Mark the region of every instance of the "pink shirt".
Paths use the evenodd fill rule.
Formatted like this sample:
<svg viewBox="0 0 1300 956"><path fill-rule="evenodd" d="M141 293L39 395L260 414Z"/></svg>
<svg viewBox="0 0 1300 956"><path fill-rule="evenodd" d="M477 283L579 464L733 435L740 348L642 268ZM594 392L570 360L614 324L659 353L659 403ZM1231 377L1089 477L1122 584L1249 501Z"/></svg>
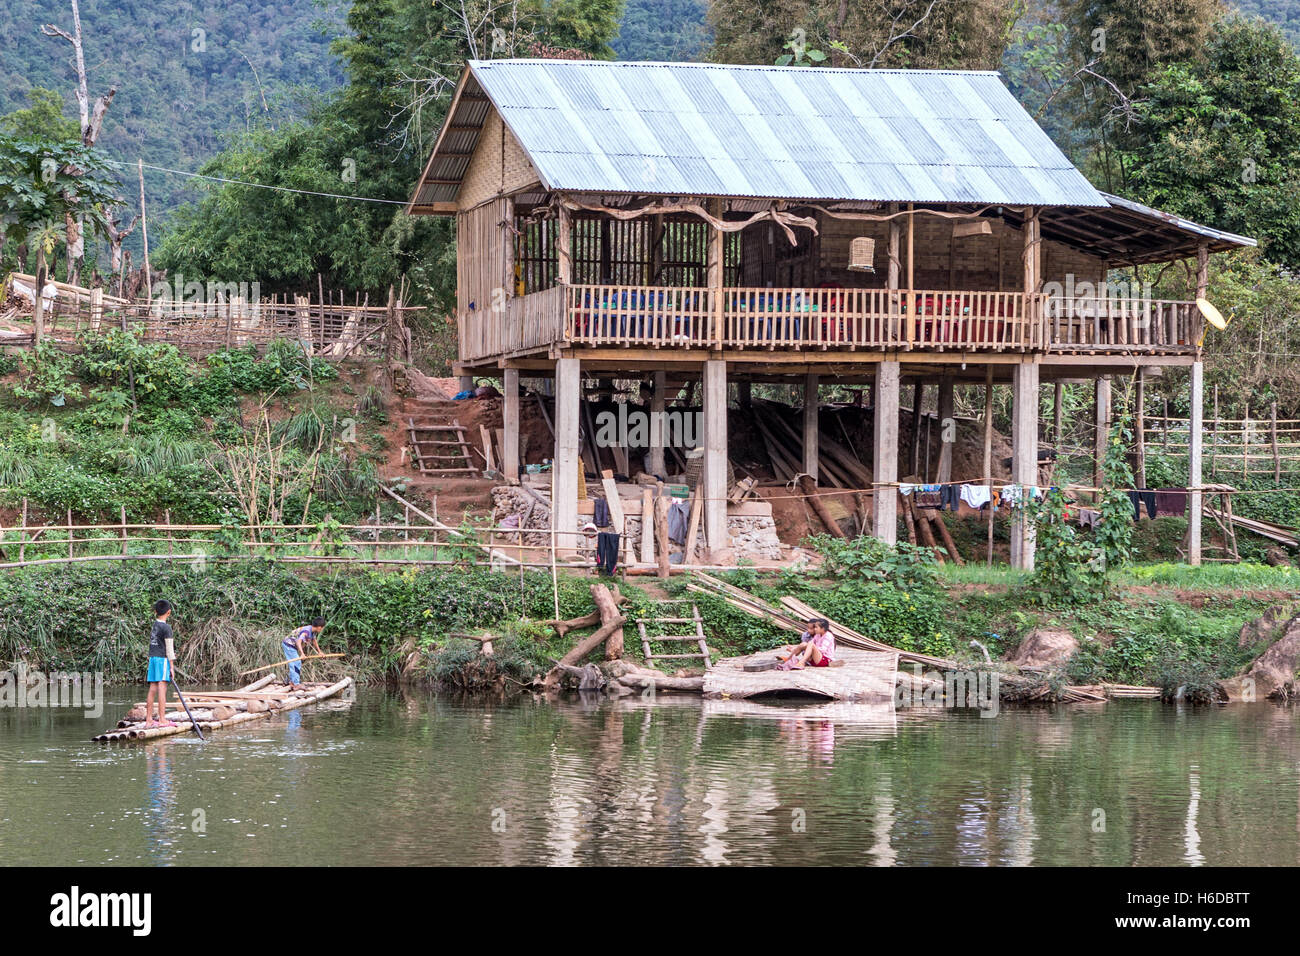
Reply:
<svg viewBox="0 0 1300 956"><path fill-rule="evenodd" d="M815 636L811 636L807 639L821 652L822 656L828 660L835 660L835 641L832 633L829 631Z"/></svg>

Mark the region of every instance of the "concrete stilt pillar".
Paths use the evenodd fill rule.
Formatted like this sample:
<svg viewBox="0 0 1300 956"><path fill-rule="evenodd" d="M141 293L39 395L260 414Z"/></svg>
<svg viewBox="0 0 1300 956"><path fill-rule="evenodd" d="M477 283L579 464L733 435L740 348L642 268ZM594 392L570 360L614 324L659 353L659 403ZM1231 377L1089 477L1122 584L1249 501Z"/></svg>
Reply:
<svg viewBox="0 0 1300 956"><path fill-rule="evenodd" d="M703 473L705 506L704 515L705 530L711 563L728 564L732 555L727 527L727 397L726 364L721 360L709 360L704 363L703 378L703 418L705 452Z"/></svg>
<svg viewBox="0 0 1300 956"><path fill-rule="evenodd" d="M952 475L953 452L956 439L956 425L954 415L954 380L950 377L946 376L941 379L939 386L938 407L940 451L937 476L936 480L940 483L950 482Z"/></svg>
<svg viewBox="0 0 1300 956"><path fill-rule="evenodd" d="M898 360L884 360L877 365L875 391L873 462L873 535L886 543L895 544L897 540L898 495L896 486L898 479L898 441L900 366Z"/></svg>
<svg viewBox="0 0 1300 956"><path fill-rule="evenodd" d="M1198 567L1202 562L1202 546L1201 539L1203 495L1200 489L1202 485L1203 376L1203 362L1197 361L1191 365L1189 406L1189 465L1188 486L1190 490L1187 551L1188 563Z"/></svg>
<svg viewBox="0 0 1300 956"><path fill-rule="evenodd" d="M650 445L647 466L652 474L666 478L664 415L666 404L666 372L653 372L653 392L651 398Z"/></svg>
<svg viewBox="0 0 1300 956"><path fill-rule="evenodd" d="M503 371L503 421L504 429L501 468L506 479L518 480L520 471L520 402L519 369L508 368Z"/></svg>
<svg viewBox="0 0 1300 956"><path fill-rule="evenodd" d="M818 442L819 436L819 376L815 374L807 374L805 378L804 391L803 436L803 471L811 477L815 482L819 480L818 458L819 454Z"/></svg>
<svg viewBox="0 0 1300 956"><path fill-rule="evenodd" d="M1023 486L1035 486L1038 479L1038 403L1039 367L1036 361L1013 365L1013 411L1012 434L1013 456L1011 481ZM1011 549L1011 563L1013 567L1032 571L1034 565L1034 528L1021 509L1012 512Z"/></svg>
<svg viewBox="0 0 1300 956"><path fill-rule="evenodd" d="M1095 380L1094 391L1095 432L1094 455L1094 486L1100 488L1103 482L1103 468L1111 424L1112 389L1110 377L1102 377ZM1100 492L1096 499L1100 501Z"/></svg>
<svg viewBox="0 0 1300 956"><path fill-rule="evenodd" d="M561 358L556 363L555 437L553 518L558 549L563 553L571 553L576 549L578 522L578 469L582 467L579 451L579 416L581 381L580 361L575 358Z"/></svg>

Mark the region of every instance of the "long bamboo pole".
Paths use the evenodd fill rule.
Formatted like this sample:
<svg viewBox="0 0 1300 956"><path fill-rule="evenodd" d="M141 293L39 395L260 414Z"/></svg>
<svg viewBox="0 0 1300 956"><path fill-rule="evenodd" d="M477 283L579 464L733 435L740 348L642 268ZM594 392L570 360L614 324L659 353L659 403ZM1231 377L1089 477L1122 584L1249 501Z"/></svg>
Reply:
<svg viewBox="0 0 1300 956"><path fill-rule="evenodd" d="M241 672L238 676L246 676L297 662L317 659L336 658L347 656L343 653L326 653L328 654L306 655L291 659L286 659L282 661Z"/></svg>

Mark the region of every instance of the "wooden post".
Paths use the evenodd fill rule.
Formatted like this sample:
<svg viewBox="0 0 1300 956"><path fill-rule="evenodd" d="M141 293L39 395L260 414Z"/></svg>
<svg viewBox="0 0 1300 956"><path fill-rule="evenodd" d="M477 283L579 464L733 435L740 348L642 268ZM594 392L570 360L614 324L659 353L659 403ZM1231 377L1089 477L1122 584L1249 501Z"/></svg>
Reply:
<svg viewBox="0 0 1300 956"><path fill-rule="evenodd" d="M553 464L554 480L554 496L552 504L552 522L557 536L570 534L578 528L577 502L578 488L578 468L582 467L579 455L579 413L581 376L580 361L575 358L560 358L556 364L556 405L555 418L556 440ZM565 538L560 543L566 553L572 553Z"/></svg>
<svg viewBox="0 0 1300 956"><path fill-rule="evenodd" d="M648 488L644 488L642 494L642 517L639 561L643 565L651 565L655 563L654 549L655 541L654 512L654 503L653 492Z"/></svg>
<svg viewBox="0 0 1300 956"><path fill-rule="evenodd" d="M1109 377L1103 376L1094 381L1094 420L1095 424L1094 445L1094 460L1093 479L1094 487L1099 488L1103 485L1103 466L1107 448L1111 418L1111 382ZM1094 498L1099 502L1102 495L1098 491Z"/></svg>
<svg viewBox="0 0 1300 956"><path fill-rule="evenodd" d="M1251 433L1250 406L1247 402L1245 410L1245 415L1241 423L1242 455L1243 478L1248 477L1249 473L1249 448Z"/></svg>
<svg viewBox="0 0 1300 956"><path fill-rule="evenodd" d="M664 371L653 372L653 390L651 398L650 441L648 468L651 474L661 478L666 476L664 419L666 408L667 377Z"/></svg>
<svg viewBox="0 0 1300 956"><path fill-rule="evenodd" d="M1058 380L1054 385L1053 402L1053 443L1059 447L1063 439L1063 384Z"/></svg>
<svg viewBox="0 0 1300 956"><path fill-rule="evenodd" d="M1027 210L1023 225L1023 320L1025 324L1021 341L1027 345L1036 344L1035 330L1037 315L1035 304L1040 282L1041 246L1038 240L1039 221L1037 207L1031 207Z"/></svg>
<svg viewBox="0 0 1300 956"><path fill-rule="evenodd" d="M990 503L987 509L987 564L991 567L993 556L993 521L994 509L991 503L992 484L993 485L991 468L993 431L993 368L991 364L986 368L985 389L984 422L983 474L990 496Z"/></svg>
<svg viewBox="0 0 1300 956"><path fill-rule="evenodd" d="M124 556L128 554L128 544L127 527L125 506L120 506L122 553Z"/></svg>
<svg viewBox="0 0 1300 956"><path fill-rule="evenodd" d="M518 481L520 477L520 402L519 369L506 367L503 371L503 388L504 392L503 411L504 439L501 451L501 466L504 477L508 480Z"/></svg>
<svg viewBox="0 0 1300 956"><path fill-rule="evenodd" d="M1213 397L1214 409L1211 438L1210 464L1212 477L1217 477L1217 447L1219 436L1220 418L1218 387L1216 384L1213 389Z"/></svg>
<svg viewBox="0 0 1300 956"><path fill-rule="evenodd" d="M668 579L670 572L670 552L671 544L668 534L668 523L667 519L669 504L667 496L661 493L655 500L654 507L654 531L657 544L657 576L662 579Z"/></svg>
<svg viewBox="0 0 1300 956"><path fill-rule="evenodd" d="M19 549L19 563L25 562L26 531L28 523L28 500L25 496L22 500L21 511L21 519Z"/></svg>
<svg viewBox="0 0 1300 956"><path fill-rule="evenodd" d="M1273 401L1271 404L1270 415L1272 453L1274 462L1274 477L1275 483L1280 483L1280 457L1278 437L1277 402Z"/></svg>
<svg viewBox="0 0 1300 956"><path fill-rule="evenodd" d="M168 553L169 556L174 553L174 537L170 513L169 509L164 511L164 520L167 525Z"/></svg>
<svg viewBox="0 0 1300 956"><path fill-rule="evenodd" d="M138 159L139 184L140 188L141 223L144 265L146 285L147 302L152 306L152 287L147 226L147 217L146 210L142 159Z"/></svg>
<svg viewBox="0 0 1300 956"><path fill-rule="evenodd" d="M713 314L716 327L714 331L716 346L719 350L723 348L725 337L724 321L725 247L725 234L719 227L714 227L711 233L708 254L708 283L714 297ZM714 218L721 220L723 216L723 201L715 198L709 201L709 212Z"/></svg>
<svg viewBox="0 0 1300 956"><path fill-rule="evenodd" d="M913 404L911 430L911 458L909 475L920 478L921 450L922 441L921 433L922 410L925 394L925 385L919 378L913 386Z"/></svg>
<svg viewBox="0 0 1300 956"><path fill-rule="evenodd" d="M1021 486L1021 499L1031 494L1030 489L1037 485L1038 403L1039 365L1033 360L1012 365L1014 390L1012 435L1013 453L1012 481ZM1011 566L1025 570L1034 570L1034 529L1022 508L1016 508L1012 513Z"/></svg>
<svg viewBox="0 0 1300 956"><path fill-rule="evenodd" d="M873 450L873 536L891 545L897 543L898 496L898 440L900 363L896 360L885 359L876 366Z"/></svg>
<svg viewBox="0 0 1300 956"><path fill-rule="evenodd" d="M1135 395L1135 413L1136 477L1137 486L1144 488L1147 486L1145 460L1145 382L1144 369L1139 367L1136 374Z"/></svg>
<svg viewBox="0 0 1300 956"><path fill-rule="evenodd" d="M900 251L902 231L900 222L896 217L888 222L888 259L887 288L891 290L899 290L901 266L901 255ZM886 331L887 340L892 344L897 344L900 337L896 323L892 323ZM897 318L900 314L901 303L896 293L890 296L890 310ZM890 204L888 208L891 213L897 211L896 204Z"/></svg>
<svg viewBox="0 0 1300 956"><path fill-rule="evenodd" d="M1202 483L1202 444L1203 362L1198 360L1191 365L1189 403L1190 407L1188 448L1189 452L1189 518L1187 547L1188 563L1193 566L1200 566L1202 559L1201 535L1203 502Z"/></svg>
<svg viewBox="0 0 1300 956"><path fill-rule="evenodd" d="M68 557L71 561L74 557L73 528L72 513L70 507L66 511L68 538Z"/></svg>
<svg viewBox="0 0 1300 956"><path fill-rule="evenodd" d="M938 391L938 423L940 435L940 450L937 474L937 481L942 484L950 483L952 476L952 466L953 448L956 441L956 424L954 416L954 382L951 376L946 375L941 378Z"/></svg>
<svg viewBox="0 0 1300 956"><path fill-rule="evenodd" d="M703 405L705 458L704 465L704 506L705 528L711 563L720 565L731 562L727 524L727 477L728 443L726 364L723 360L715 359L704 362L703 379Z"/></svg>
<svg viewBox="0 0 1300 956"><path fill-rule="evenodd" d="M907 318L907 340L910 346L915 340L917 332L917 322L915 314L915 290L914 259L915 221L914 204L909 202L907 221L907 288L904 309L904 314Z"/></svg>
<svg viewBox="0 0 1300 956"><path fill-rule="evenodd" d="M817 374L810 373L805 376L803 403L803 471L816 483L819 479L818 457L819 453L819 378Z"/></svg>

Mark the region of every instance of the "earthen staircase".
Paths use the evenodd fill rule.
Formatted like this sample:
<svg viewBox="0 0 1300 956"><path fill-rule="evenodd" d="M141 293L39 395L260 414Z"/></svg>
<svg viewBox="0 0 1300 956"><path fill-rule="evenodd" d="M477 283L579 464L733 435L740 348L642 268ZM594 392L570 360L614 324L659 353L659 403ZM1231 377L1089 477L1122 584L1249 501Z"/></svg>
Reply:
<svg viewBox="0 0 1300 956"><path fill-rule="evenodd" d="M481 473L468 439L467 431L456 418L458 402L427 398L408 401L408 440L413 452L414 462L421 475L444 477L477 477Z"/></svg>

